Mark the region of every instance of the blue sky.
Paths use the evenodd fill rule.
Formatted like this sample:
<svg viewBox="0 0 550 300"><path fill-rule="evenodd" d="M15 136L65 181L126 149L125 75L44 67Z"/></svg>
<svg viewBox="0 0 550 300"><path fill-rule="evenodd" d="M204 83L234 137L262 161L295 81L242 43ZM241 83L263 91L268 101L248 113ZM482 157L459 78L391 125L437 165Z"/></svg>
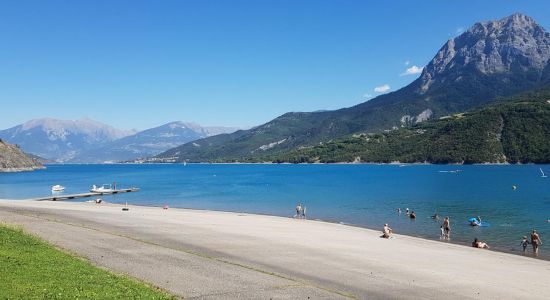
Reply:
<svg viewBox="0 0 550 300"><path fill-rule="evenodd" d="M478 21L502 18L515 12L527 13L546 28L550 29L550 1L356 1L283 1L279 0L221 1L205 0L189 1L31 1L19 0L0 2L0 98L2 110L1 129L13 126L33 118L44 117L71 119L87 117L124 129L144 129L175 120L194 121L204 125L243 126L258 125L289 111L311 111L351 106L362 102L384 90L386 85L393 91L413 81L419 74L403 75L407 68L424 66L447 40Z"/></svg>

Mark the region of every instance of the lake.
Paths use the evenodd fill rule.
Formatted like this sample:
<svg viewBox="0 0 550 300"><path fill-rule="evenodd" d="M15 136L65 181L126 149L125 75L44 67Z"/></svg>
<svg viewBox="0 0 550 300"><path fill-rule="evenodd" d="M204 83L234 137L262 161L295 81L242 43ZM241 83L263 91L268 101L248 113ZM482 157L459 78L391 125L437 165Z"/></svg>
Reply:
<svg viewBox="0 0 550 300"><path fill-rule="evenodd" d="M433 239L439 239L441 221L430 219L434 213L450 217L452 228L452 242L469 245L476 236L496 250L521 254L520 243L522 235L528 235L534 227L538 230L544 243L550 235L550 178L541 177L539 167L550 173L550 165L401 165L337 164L290 165L286 164L150 164L143 165L116 164L112 165L48 165L46 170L20 173L0 173L0 199L21 199L51 195L51 185L60 184L67 188L65 194L87 192L91 185L116 182L118 187L140 187L140 192L102 197L108 202L177 207L256 213L292 217L297 202L307 206L308 218L343 223L380 230L385 222L397 233ZM468 225L467 218L479 215L490 227L473 227ZM410 220L404 213L398 214L396 208L415 210L417 220ZM550 248L543 244L539 258L550 259Z"/></svg>

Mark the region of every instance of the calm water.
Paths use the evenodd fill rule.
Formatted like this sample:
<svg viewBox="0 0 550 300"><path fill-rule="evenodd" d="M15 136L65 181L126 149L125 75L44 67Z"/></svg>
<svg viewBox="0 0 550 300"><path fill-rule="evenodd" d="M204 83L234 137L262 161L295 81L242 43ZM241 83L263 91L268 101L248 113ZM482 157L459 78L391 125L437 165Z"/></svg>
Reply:
<svg viewBox="0 0 550 300"><path fill-rule="evenodd" d="M379 230L386 221L396 232L433 239L439 238L439 223L428 217L434 213L451 216L453 243L468 244L476 237L488 243L493 249L520 254L520 239L534 228L540 232L543 242L550 241L550 224L546 222L550 217L550 178L541 178L538 165L509 166L448 166L418 165L401 167L396 165L228 165L190 164L184 165L50 165L47 169L28 173L0 174L0 198L17 199L49 195L51 185L60 184L67 187L66 193L86 192L92 184L101 184L116 181L119 187L137 186L141 188L141 192L104 197L105 201L135 204L193 208L258 213L292 217L297 201L307 206L308 218L347 223ZM467 218L478 215L490 223L489 227L472 227L467 224ZM413 209L419 217L413 221L395 212L397 207ZM543 243L540 258L550 259L550 247ZM461 169L460 173L445 173L440 171ZM541 167L550 174L550 166ZM514 192L512 185L519 187Z"/></svg>

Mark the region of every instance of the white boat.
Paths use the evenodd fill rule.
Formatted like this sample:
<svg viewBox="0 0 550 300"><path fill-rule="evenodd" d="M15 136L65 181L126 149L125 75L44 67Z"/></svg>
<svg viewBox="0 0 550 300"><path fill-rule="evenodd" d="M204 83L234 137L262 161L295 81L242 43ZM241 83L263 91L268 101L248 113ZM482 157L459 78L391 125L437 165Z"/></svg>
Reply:
<svg viewBox="0 0 550 300"><path fill-rule="evenodd" d="M548 176L543 172L542 168L539 168L539 169L541 173L541 177L545 178Z"/></svg>
<svg viewBox="0 0 550 300"><path fill-rule="evenodd" d="M52 185L51 191L54 192L61 192L65 190L65 187L60 185L54 185L53 187Z"/></svg>
<svg viewBox="0 0 550 300"><path fill-rule="evenodd" d="M91 187L90 192L101 193L105 193L112 192L115 190L112 186L111 184L102 184L104 185L97 187L99 186L93 185L92 188Z"/></svg>

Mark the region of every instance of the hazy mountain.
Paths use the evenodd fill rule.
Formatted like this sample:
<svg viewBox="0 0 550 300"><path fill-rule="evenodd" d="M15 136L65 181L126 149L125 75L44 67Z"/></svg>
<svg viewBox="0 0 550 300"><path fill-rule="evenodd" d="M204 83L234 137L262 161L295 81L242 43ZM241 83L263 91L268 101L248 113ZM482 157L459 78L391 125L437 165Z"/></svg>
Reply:
<svg viewBox="0 0 550 300"><path fill-rule="evenodd" d="M49 118L42 118L29 121L20 125L4 130L0 130L0 138L10 143L19 145L24 151L47 159L61 162L70 160L81 152L91 148L96 147L126 136L134 132L128 131L123 131L87 118L76 120L61 120Z"/></svg>
<svg viewBox="0 0 550 300"><path fill-rule="evenodd" d="M222 127L202 127L196 123L176 121L157 127L145 130L137 133L108 143L102 146L93 148L76 155L70 162L111 162L124 161L156 155L166 150L183 144L188 142L218 134L235 132L236 128Z"/></svg>
<svg viewBox="0 0 550 300"><path fill-rule="evenodd" d="M358 132L378 132L383 130L408 126L433 118L467 110L496 100L500 98L539 87L550 81L550 34L529 17L521 14L515 14L501 20L477 23L461 35L446 42L424 69L420 77L409 85L395 92L383 95L353 107L332 111L305 113L287 113L265 124L249 130L241 130L232 134L220 135L195 141L162 153L159 158L174 157L178 160L202 161L229 160L240 160L287 151L301 147L314 145L320 142Z"/></svg>
<svg viewBox="0 0 550 300"><path fill-rule="evenodd" d="M43 168L42 164L37 161L24 153L17 147L13 145L8 144L1 140L0 141L0 172L32 171L33 170Z"/></svg>

